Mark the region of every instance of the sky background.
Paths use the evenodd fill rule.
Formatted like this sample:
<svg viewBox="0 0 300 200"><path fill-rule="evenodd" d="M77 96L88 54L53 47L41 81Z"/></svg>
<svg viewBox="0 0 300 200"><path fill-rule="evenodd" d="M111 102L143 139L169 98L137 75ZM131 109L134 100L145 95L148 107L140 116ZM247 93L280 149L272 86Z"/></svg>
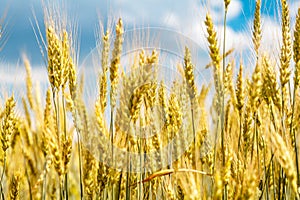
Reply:
<svg viewBox="0 0 300 200"><path fill-rule="evenodd" d="M224 0L65 0L64 2L69 11L71 17L78 19L78 25L80 33L79 41L80 45L80 55L79 64L84 63L90 52L95 48L96 42L95 35L99 21L99 16L105 24L108 16L116 18L122 17L125 25L125 31L129 31L134 28L152 27L156 27L150 35L155 33L158 28L168 30L169 34L162 34L160 41L170 40L170 35L179 35L183 38L187 38L196 46L203 50L198 56L206 62L209 60L207 48L206 33L204 22L207 11L212 15L218 34L218 38L222 40ZM33 13L35 13L43 33L43 6L40 0L1 0L0 14L3 14L7 9L7 16L5 21L7 25L8 40L4 48L0 53L0 71L7 73L4 78L1 74L0 82L12 80L17 83L20 80L24 81L24 74L14 72L13 67L22 65L21 58L22 53L26 53L36 71L32 74L40 81L45 81L45 67L43 67L42 57L32 27L31 22L35 23ZM252 22L255 5L255 0L231 0L228 11L227 43L227 49L235 48L236 55L245 52L249 52L252 46L251 35ZM269 50L274 51L279 48L280 40L280 34L279 5L278 0L262 0L262 12L263 38L262 47ZM292 26L297 10L300 5L300 0L289 0L291 10ZM173 49L171 41L168 48ZM203 62L201 67L206 65Z"/></svg>

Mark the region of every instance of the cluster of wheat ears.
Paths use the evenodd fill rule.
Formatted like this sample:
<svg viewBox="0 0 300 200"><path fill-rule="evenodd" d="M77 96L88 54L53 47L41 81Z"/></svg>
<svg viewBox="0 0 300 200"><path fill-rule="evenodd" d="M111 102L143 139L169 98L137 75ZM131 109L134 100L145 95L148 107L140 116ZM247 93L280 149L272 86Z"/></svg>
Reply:
<svg viewBox="0 0 300 200"><path fill-rule="evenodd" d="M261 26L261 0L256 0L252 35L255 60L253 73L246 74L242 63L236 66L234 58L226 60L226 39L220 44L211 16L207 13L205 21L211 65L210 69L213 76L213 86L197 84L194 71L198 67L193 64L190 50L186 46L184 56L177 69L181 76L173 82L171 88L166 89L164 80L158 79L159 51L150 52L141 50L134 59L128 73L124 73L122 58L122 48L124 40L124 27L121 19L117 20L114 27L107 27L100 34L99 58L98 95L92 109L88 109L83 96L83 82L78 77L77 56L75 26L68 22L66 17L57 11L55 6L46 6L44 12L45 38L38 27L36 36L40 36L39 42L48 72L49 88L45 95L34 89L30 63L24 56L24 65L26 69L26 94L19 103L12 94L0 108L1 151L0 192L1 199L139 199L298 199L300 182L299 161L298 155L300 126L300 95L299 91L300 75L300 8L298 12L294 29L290 28L290 18L287 0L281 0L281 14L282 40L279 54L273 57L262 51L260 47L262 35ZM230 0L224 0L224 37L226 34L226 18ZM208 105L207 98L212 104Z"/></svg>

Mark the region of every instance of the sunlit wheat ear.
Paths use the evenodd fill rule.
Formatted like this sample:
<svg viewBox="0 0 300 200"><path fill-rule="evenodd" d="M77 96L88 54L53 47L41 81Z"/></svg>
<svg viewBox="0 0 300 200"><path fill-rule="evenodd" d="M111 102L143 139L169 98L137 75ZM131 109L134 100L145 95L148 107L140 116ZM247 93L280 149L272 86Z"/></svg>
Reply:
<svg viewBox="0 0 300 200"><path fill-rule="evenodd" d="M246 107L245 108L245 112L243 120L243 126L242 124L243 130L242 128L242 133L244 152L245 158L248 159L246 158L250 145L251 147L251 140L252 136L251 131L253 119L253 114L254 110L251 107L250 103L247 103ZM246 161L247 160L243 161L246 162Z"/></svg>
<svg viewBox="0 0 300 200"><path fill-rule="evenodd" d="M34 186L34 190L38 190L41 184L45 181L45 177L49 172L51 168L52 160L53 159L49 156L48 158L47 156L47 160L46 158L44 169L37 180ZM45 187L44 185L43 187Z"/></svg>
<svg viewBox="0 0 300 200"><path fill-rule="evenodd" d="M105 72L105 74L108 70L109 57L110 41L110 35L109 31L105 31L107 32L103 35L102 39L102 43L101 58L101 64L103 72Z"/></svg>
<svg viewBox="0 0 300 200"><path fill-rule="evenodd" d="M175 94L173 93L172 93L169 100L169 105L167 115L167 127L170 133L171 132L175 133L179 130L182 123L182 113L181 109L179 105L179 103Z"/></svg>
<svg viewBox="0 0 300 200"><path fill-rule="evenodd" d="M253 39L254 49L257 57L259 54L259 49L261 42L262 35L261 26L261 10L260 12L261 6L261 0L257 0L256 3L254 18L253 27L253 36L252 41Z"/></svg>
<svg viewBox="0 0 300 200"><path fill-rule="evenodd" d="M286 85L289 81L291 72L290 67L290 63L292 55L292 45L290 29L290 17L288 4L286 0L281 0L282 10L282 44L280 54L280 80L282 91L283 98L282 96L283 105L284 104L288 103L286 101L288 98L287 90Z"/></svg>
<svg viewBox="0 0 300 200"><path fill-rule="evenodd" d="M84 149L83 154L84 160L83 167L83 177L85 189L85 195L87 198L88 199L93 199L94 194L95 190L95 186L96 177L94 173L96 173L96 164L95 160L91 154L87 149Z"/></svg>
<svg viewBox="0 0 300 200"><path fill-rule="evenodd" d="M265 56L263 58L263 87L263 91L262 93L264 98L268 104L272 103L270 101L272 100L275 106L280 110L281 110L281 97L278 84L276 77L276 70L275 72L274 67L271 63L269 57Z"/></svg>
<svg viewBox="0 0 300 200"><path fill-rule="evenodd" d="M259 98L260 100L262 88L262 75L261 64L259 63L257 63L254 71L252 75L251 92L250 97L250 101L251 107L255 113L260 103Z"/></svg>
<svg viewBox="0 0 300 200"><path fill-rule="evenodd" d="M223 184L222 176L220 171L216 171L216 173L214 175L214 182L215 182L214 186L214 190L213 195L214 195L213 199L220 200L222 199L223 193L222 195L223 191L224 183Z"/></svg>
<svg viewBox="0 0 300 200"><path fill-rule="evenodd" d="M293 56L295 64L295 75L294 79L295 87L298 87L300 82L300 8L298 8L298 12L296 18L295 28L294 33L293 52Z"/></svg>
<svg viewBox="0 0 300 200"><path fill-rule="evenodd" d="M167 98L166 89L163 83L163 81L162 81L159 86L158 89L158 96L159 112L159 117L160 121L159 125L161 129L163 125L164 127L164 123L166 119L167 107Z"/></svg>
<svg viewBox="0 0 300 200"><path fill-rule="evenodd" d="M110 40L109 39L109 32L107 31L105 35L102 38L102 51L101 49L102 54L101 58L102 72L99 77L99 99L98 99L101 106L102 112L104 112L107 104L107 77L109 53Z"/></svg>
<svg viewBox="0 0 300 200"><path fill-rule="evenodd" d="M214 26L210 14L207 14L206 17L205 25L206 25L208 35L207 38L209 45L210 52L210 56L213 62L214 67L218 70L220 69L220 63L221 59L220 55L219 51L220 52L217 41L217 34L215 30L214 31Z"/></svg>
<svg viewBox="0 0 300 200"><path fill-rule="evenodd" d="M14 152L16 150L15 147L19 148L17 147L19 147L18 143L19 145L19 141L21 138L20 139L22 127L22 122L23 118L18 117L14 118L16 119L15 126L15 131L11 137L11 147Z"/></svg>
<svg viewBox="0 0 300 200"><path fill-rule="evenodd" d="M208 96L208 93L211 87L203 85L205 86L202 86L200 93L198 96L198 104L200 112L201 113L199 119L198 126L200 127L197 131L197 136L199 136L199 142L200 148L205 141L206 140L208 140L207 135L208 131L209 131L208 127L208 123L207 118L208 120L208 114L207 114L205 102ZM183 117L184 119L184 116Z"/></svg>
<svg viewBox="0 0 300 200"><path fill-rule="evenodd" d="M230 4L231 0L224 0L225 8L226 12L227 12L229 4Z"/></svg>
<svg viewBox="0 0 300 200"><path fill-rule="evenodd" d="M61 63L63 71L62 76L62 86L64 92L64 90L67 82L69 78L70 68L71 68L70 63L70 61L73 61L70 58L70 51L69 36L67 32L67 31L64 30L63 33L62 42L61 40L62 45L61 46L62 50L62 54Z"/></svg>
<svg viewBox="0 0 300 200"><path fill-rule="evenodd" d="M1 124L1 138L2 148L3 152L6 152L10 145L11 141L10 141L12 133L13 135L16 129L16 120L15 109L16 103L14 99L14 96L12 96L6 101L5 106L5 111L3 120Z"/></svg>
<svg viewBox="0 0 300 200"><path fill-rule="evenodd" d="M289 182L290 182L292 188L295 193L298 197L297 180L297 175L296 170L294 165L293 156L290 149L288 147L283 138L277 132L273 130L267 136L266 134L269 143L275 155L276 160L277 160L283 169Z"/></svg>
<svg viewBox="0 0 300 200"><path fill-rule="evenodd" d="M54 121L53 122L52 111L51 94L50 90L47 91L46 100L46 105L44 111L44 120L42 136L42 151L45 157L51 155L49 143L50 142L49 138L54 132L52 125Z"/></svg>
<svg viewBox="0 0 300 200"><path fill-rule="evenodd" d="M98 163L97 176L97 186L99 189L101 195L103 193L108 180L108 168L103 162L99 161Z"/></svg>
<svg viewBox="0 0 300 200"><path fill-rule="evenodd" d="M24 148L23 150L23 154L26 166L28 167L28 172L29 170L31 174L35 176L37 175L37 170L36 168L34 159L32 154L29 153L32 153L28 151L30 150Z"/></svg>
<svg viewBox="0 0 300 200"><path fill-rule="evenodd" d="M51 93L50 89L48 89L46 95L46 102L44 112L44 127L48 128L49 126L50 128L53 122L53 118L51 111L52 113L52 106L51 97Z"/></svg>
<svg viewBox="0 0 300 200"><path fill-rule="evenodd" d="M154 82L150 84L150 87L147 93L146 92L145 103L146 109L151 110L155 104L157 100L157 95L156 97L157 90L157 86L158 86L156 82ZM145 116L148 118L151 116Z"/></svg>
<svg viewBox="0 0 300 200"><path fill-rule="evenodd" d="M146 60L147 64L152 65L153 64L157 64L158 62L159 57L158 52L154 49L151 54L151 56L147 56Z"/></svg>
<svg viewBox="0 0 300 200"><path fill-rule="evenodd" d="M16 172L16 174L15 172L11 178L9 186L10 195L9 193L9 199L14 200L20 199L20 191L21 179L22 177L20 173L18 172Z"/></svg>
<svg viewBox="0 0 300 200"><path fill-rule="evenodd" d="M205 23L208 35L207 38L209 44L210 54L211 59L213 63L213 75L214 77L215 89L219 98L221 97L222 88L221 85L222 80L221 79L221 71L220 67L221 59L219 47L217 40L217 34L215 30L214 31L214 27L211 16L208 14L207 13ZM219 104L222 102L218 102Z"/></svg>
<svg viewBox="0 0 300 200"><path fill-rule="evenodd" d="M167 96L166 91L166 89L163 82L161 82L158 89L158 97L159 105L163 107L163 108L167 108L167 103L166 94Z"/></svg>
<svg viewBox="0 0 300 200"><path fill-rule="evenodd" d="M62 69L61 62L62 52L61 43L58 37L55 32L54 28L50 26L48 26L46 32L47 39L48 45L48 50L47 48L48 54L48 73L49 81L51 85L53 90L58 90L60 87L62 83L61 76L62 78Z"/></svg>
<svg viewBox="0 0 300 200"><path fill-rule="evenodd" d="M69 57L69 72L68 77L69 87L69 91L72 99L76 99L77 85L77 73L75 64L72 58L73 57Z"/></svg>
<svg viewBox="0 0 300 200"><path fill-rule="evenodd" d="M225 70L224 81L224 92L225 94L228 93L230 94L233 105L235 105L237 104L237 100L235 92L233 80L233 75L234 71L233 69L235 68L234 63L229 62Z"/></svg>
<svg viewBox="0 0 300 200"><path fill-rule="evenodd" d="M112 51L112 57L110 67L110 77L111 85L110 98L111 106L114 107L115 107L116 101L116 91L118 83L119 70L121 63L120 63L123 41L123 35L124 31L123 27L123 23L121 19L120 18L116 26L116 37L114 43L114 47Z"/></svg>
<svg viewBox="0 0 300 200"><path fill-rule="evenodd" d="M69 168L71 158L72 148L72 138L68 136L66 139L65 138L62 145L63 149L62 156L64 167L64 171L65 169L64 173L68 173L67 172Z"/></svg>
<svg viewBox="0 0 300 200"><path fill-rule="evenodd" d="M244 106L245 98L245 94L243 72L243 66L241 63L239 71L237 78L236 87L236 94L237 104L236 106L239 112L240 113L241 113Z"/></svg>
<svg viewBox="0 0 300 200"><path fill-rule="evenodd" d="M25 115L26 121L28 123L28 127L31 127L32 122L29 109L26 101L25 98L22 98L22 102Z"/></svg>
<svg viewBox="0 0 300 200"><path fill-rule="evenodd" d="M95 104L95 112L97 124L100 132L101 133L103 134L105 130L106 126L105 128L104 113L100 100L97 100Z"/></svg>
<svg viewBox="0 0 300 200"><path fill-rule="evenodd" d="M26 72L26 83L27 99L28 101L31 109L34 109L34 101L32 87L32 81L31 66L28 58L24 55L23 57L23 61L25 66Z"/></svg>
<svg viewBox="0 0 300 200"><path fill-rule="evenodd" d="M184 71L185 77L187 84L187 89L191 99L195 98L197 90L196 87L194 77L194 65L192 63L191 58L191 54L189 49L187 48L189 47L185 47L184 65Z"/></svg>
<svg viewBox="0 0 300 200"><path fill-rule="evenodd" d="M257 172L252 169L248 167L244 173L244 178L243 182L241 198L250 199L252 200L257 199L257 194L258 190L257 189L259 181L258 178Z"/></svg>
<svg viewBox="0 0 300 200"><path fill-rule="evenodd" d="M131 118L134 123L136 122L139 116L140 111L143 100L143 99L145 95L148 91L150 88L150 84L144 84L146 85L142 85L142 86L135 89L131 97L130 104L130 110Z"/></svg>
<svg viewBox="0 0 300 200"><path fill-rule="evenodd" d="M64 173L64 168L62 158L63 160L61 150L58 145L59 145L55 138L54 140L52 140L50 144L52 156L53 158L53 165L59 177L61 177Z"/></svg>
<svg viewBox="0 0 300 200"><path fill-rule="evenodd" d="M227 146L225 150L225 155L227 159L226 160L226 164L223 170L223 182L226 186L227 185L230 183L231 177L231 168L233 157L232 152Z"/></svg>

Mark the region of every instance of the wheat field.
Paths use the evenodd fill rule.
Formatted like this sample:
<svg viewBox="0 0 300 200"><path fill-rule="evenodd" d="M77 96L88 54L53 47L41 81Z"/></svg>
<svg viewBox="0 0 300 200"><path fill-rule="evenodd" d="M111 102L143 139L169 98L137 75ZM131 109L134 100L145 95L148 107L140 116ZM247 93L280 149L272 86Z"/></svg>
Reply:
<svg viewBox="0 0 300 200"><path fill-rule="evenodd" d="M44 5L44 20L45 30L35 29L42 56L46 62L48 84L45 92L35 88L30 61L25 55L23 61L26 72L24 85L26 85L25 95L17 99L12 91L2 91L8 96L0 107L0 127L1 133L0 152L0 199L97 199L110 200L125 199L150 200L185 199L299 199L300 175L299 169L300 99L300 7L298 10L295 27L291 27L290 9L287 0L280 0L282 41L277 55L271 55L262 50L262 30L261 5L264 0L257 0L252 25L252 52L255 56L255 61L248 66L233 56L234 49L226 52L226 39L220 44L221 35L226 35L226 18L230 0L224 0L224 31L218 33L210 13L206 14L205 22L207 44L211 63L206 66L212 77L212 81L199 83L195 71L202 67L194 64L191 50L188 45L184 46L182 58L174 68L178 75L170 81L167 76L161 76L160 50L139 49L128 63L122 60L125 41L124 37L125 27L121 18L99 26L96 64L97 68L96 97L86 97L84 76L78 71L78 38L76 25L60 10L59 6L49 3ZM5 38L1 38L1 49L5 47ZM251 72L247 68L254 68Z"/></svg>

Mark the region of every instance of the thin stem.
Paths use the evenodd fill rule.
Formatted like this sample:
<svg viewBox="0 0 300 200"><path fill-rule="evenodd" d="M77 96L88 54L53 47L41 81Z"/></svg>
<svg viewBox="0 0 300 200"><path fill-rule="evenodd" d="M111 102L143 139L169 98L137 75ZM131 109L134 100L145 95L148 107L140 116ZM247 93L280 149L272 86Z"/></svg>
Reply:
<svg viewBox="0 0 300 200"><path fill-rule="evenodd" d="M242 128L243 128L242 125L242 112L240 109L239 114L239 120L240 118L239 123L239 129L238 144L237 158L239 161L240 154L241 142ZM239 180L239 171L240 165L237 165L238 169L237 167L238 177Z"/></svg>
<svg viewBox="0 0 300 200"><path fill-rule="evenodd" d="M241 146L241 142L242 128L243 128L242 125L242 114L240 110L239 117L240 121L239 122L239 129L238 144L238 151L239 152L241 151L240 150ZM239 154L240 153L238 153L238 155L236 156L239 156Z"/></svg>
<svg viewBox="0 0 300 200"><path fill-rule="evenodd" d="M224 111L225 107L225 97L224 84L222 84L222 99L221 116L221 141L222 157L222 166L225 167L226 162L225 153L224 138L225 140L224 131L225 131L224 128L225 115ZM227 8L225 9L224 18L224 27L223 44L223 55L227 54L226 53L226 28L227 12ZM225 77L225 63L226 59L224 56L223 60L223 64L222 79L224 83ZM223 199L227 199L227 185L225 185Z"/></svg>
<svg viewBox="0 0 300 200"><path fill-rule="evenodd" d="M140 157L140 177L139 192L139 199L142 199L143 185L141 181L143 180L142 173L142 157L143 159L142 154L143 150L142 143L142 134L141 127L142 127L140 124L139 131L139 136L140 134L139 140L139 144L138 142L139 146L138 146ZM140 122L141 124L141 121Z"/></svg>
<svg viewBox="0 0 300 200"><path fill-rule="evenodd" d="M31 184L28 172L28 169L25 167L25 172L27 180L29 191L29 199L32 200L33 199L32 194ZM25 165L26 167L26 162L24 158L24 167Z"/></svg>
<svg viewBox="0 0 300 200"><path fill-rule="evenodd" d="M276 184L274 180L273 183L273 198L276 199L276 185L274 184ZM275 165L274 167L275 164L272 160L272 176L275 177Z"/></svg>
<svg viewBox="0 0 300 200"><path fill-rule="evenodd" d="M257 129L257 125L256 120L257 122L257 112L255 112L254 115L254 132L252 144L251 153L251 162L252 162L254 154L254 145L256 139L257 142L257 146L258 144L258 138ZM257 150L258 152L258 149ZM259 165L259 162L258 163Z"/></svg>
<svg viewBox="0 0 300 200"><path fill-rule="evenodd" d="M4 153L4 159L3 163L4 161L3 167L3 171L2 171L0 183L1 187L0 190L1 188L1 198L4 200L5 199L2 183L3 179L6 168L6 150Z"/></svg>
<svg viewBox="0 0 300 200"><path fill-rule="evenodd" d="M293 94L292 109L292 113L290 127L290 136L294 137L293 138L294 144L293 143L295 154L296 165L297 175L297 184L299 187L300 183L300 179L299 175L300 175L299 169L298 152L297 145L297 141L296 134L293 128L294 114L295 110L296 98L297 85L294 86ZM298 77L296 76L295 84L296 83L298 82Z"/></svg>
<svg viewBox="0 0 300 200"><path fill-rule="evenodd" d="M282 189L282 195L281 199L287 199L285 198L286 196L286 176L284 172L282 171L283 180Z"/></svg>
<svg viewBox="0 0 300 200"><path fill-rule="evenodd" d="M42 200L45 200L46 198L46 187L45 189L46 185L47 177L47 173L46 173L45 173L43 182L42 187ZM44 171L46 172L47 164L47 159L44 164Z"/></svg>
<svg viewBox="0 0 300 200"><path fill-rule="evenodd" d="M83 196L84 192L83 188L82 171L82 156L81 143L81 139L80 135L81 131L81 128L78 122L79 122L79 114L77 109L77 97L75 92L72 96L72 99L74 103L74 108L76 108L72 110L72 113L75 127L76 127L77 142L78 158L79 173L80 185L80 199L83 200Z"/></svg>
<svg viewBox="0 0 300 200"><path fill-rule="evenodd" d="M267 198L268 199L269 199L268 184L268 180L270 176L270 169L273 161L274 153L273 153L270 160L267 171L266 170L266 164L265 167L264 166L266 175L264 185L262 187L262 191L260 196L259 199L260 200L262 199L264 192L264 188L266 188ZM264 157L264 161L265 163L265 159Z"/></svg>
<svg viewBox="0 0 300 200"><path fill-rule="evenodd" d="M257 152L257 157L258 165L258 169L260 169L260 163L259 148L259 140L258 129L257 131L258 127L257 129L257 123L255 123L256 129L255 127L256 140L256 144L257 150L256 148ZM257 119L257 116L256 117Z"/></svg>
<svg viewBox="0 0 300 200"><path fill-rule="evenodd" d="M79 166L80 186L80 199L83 200L83 187L82 172L82 158L81 151L82 153L81 148L81 144L80 139L81 141L80 135L78 131L76 131L77 133L77 140L78 138L77 146L78 148Z"/></svg>
<svg viewBox="0 0 300 200"><path fill-rule="evenodd" d="M285 102L286 104L285 99L284 88L282 85L281 90L282 103L281 112L281 120L282 132L284 133L286 132L284 118L285 120L286 115L285 111L284 107L285 109ZM280 166L280 172L278 182L278 196L280 199L281 195L281 185L283 189L285 186L284 176L284 172L282 166ZM286 135L285 137L285 143L286 141Z"/></svg>
<svg viewBox="0 0 300 200"><path fill-rule="evenodd" d="M113 116L114 112L114 106L112 106L111 109L111 114L110 129L110 134L111 146L112 144L111 149L111 158L112 164L111 162L113 169L114 167L114 114ZM114 200L114 184L115 183L111 182L111 194L112 200Z"/></svg>
<svg viewBox="0 0 300 200"><path fill-rule="evenodd" d="M127 155L127 170L126 174L127 172L126 177L126 200L130 200L130 186L129 182L130 178L130 170L129 172L130 168L130 159L129 161L130 157L128 152Z"/></svg>
<svg viewBox="0 0 300 200"><path fill-rule="evenodd" d="M121 199L120 198L120 195L121 191L120 193L121 189L121 185L122 181L123 171L121 171L120 174L119 180L117 188L117 196L116 194L117 200Z"/></svg>
<svg viewBox="0 0 300 200"><path fill-rule="evenodd" d="M223 154L222 163L224 168L225 164L225 155L224 138L224 130L225 112L224 114L225 106L225 96L224 85L222 88L222 95L221 118L221 146ZM227 9L225 10L224 19L224 27L223 50L223 55L225 55L226 47L226 25L227 13ZM224 82L225 77L226 63L226 59L224 56L223 61L222 79Z"/></svg>
<svg viewBox="0 0 300 200"><path fill-rule="evenodd" d="M215 139L214 144L215 142L214 147L214 159L213 164L214 162L213 166L213 170L212 171L214 172L212 172L214 175L216 163L216 158L217 154L216 156L217 148L217 141L219 129L220 117L218 117L217 122L216 130L215 132L215 136L214 141Z"/></svg>
<svg viewBox="0 0 300 200"><path fill-rule="evenodd" d="M55 110L56 124L57 130L57 134L58 144L60 144L60 136L59 131L60 127L59 116L59 105L58 105L59 103L57 99L58 98L58 94L57 90L53 89L52 93L53 97L53 102Z"/></svg>
<svg viewBox="0 0 300 200"><path fill-rule="evenodd" d="M62 181L60 176L59 178L59 192L60 198L58 199L62 200L63 198L63 185L62 187L63 183L63 179Z"/></svg>
<svg viewBox="0 0 300 200"><path fill-rule="evenodd" d="M66 116L65 101L64 97L63 96L62 102L63 118L64 124L63 122L63 126L64 138L66 142L67 140L67 135L66 120ZM66 172L65 175L64 180L65 178L64 183L64 187L65 199L67 200L69 199L68 190L68 172Z"/></svg>
<svg viewBox="0 0 300 200"><path fill-rule="evenodd" d="M127 165L126 180L126 200L130 200L130 169L131 171L130 166L131 163L130 158L130 146L129 135L131 134L127 134L126 138L127 144ZM130 121L130 132L131 130L131 119Z"/></svg>
<svg viewBox="0 0 300 200"><path fill-rule="evenodd" d="M195 98L191 99L191 108L192 120L193 136L194 149L194 153L193 158L194 156L193 160L194 164L194 169L198 169L195 167L197 167L196 162L196 133L195 129L194 116L194 103L195 99L193 99Z"/></svg>

